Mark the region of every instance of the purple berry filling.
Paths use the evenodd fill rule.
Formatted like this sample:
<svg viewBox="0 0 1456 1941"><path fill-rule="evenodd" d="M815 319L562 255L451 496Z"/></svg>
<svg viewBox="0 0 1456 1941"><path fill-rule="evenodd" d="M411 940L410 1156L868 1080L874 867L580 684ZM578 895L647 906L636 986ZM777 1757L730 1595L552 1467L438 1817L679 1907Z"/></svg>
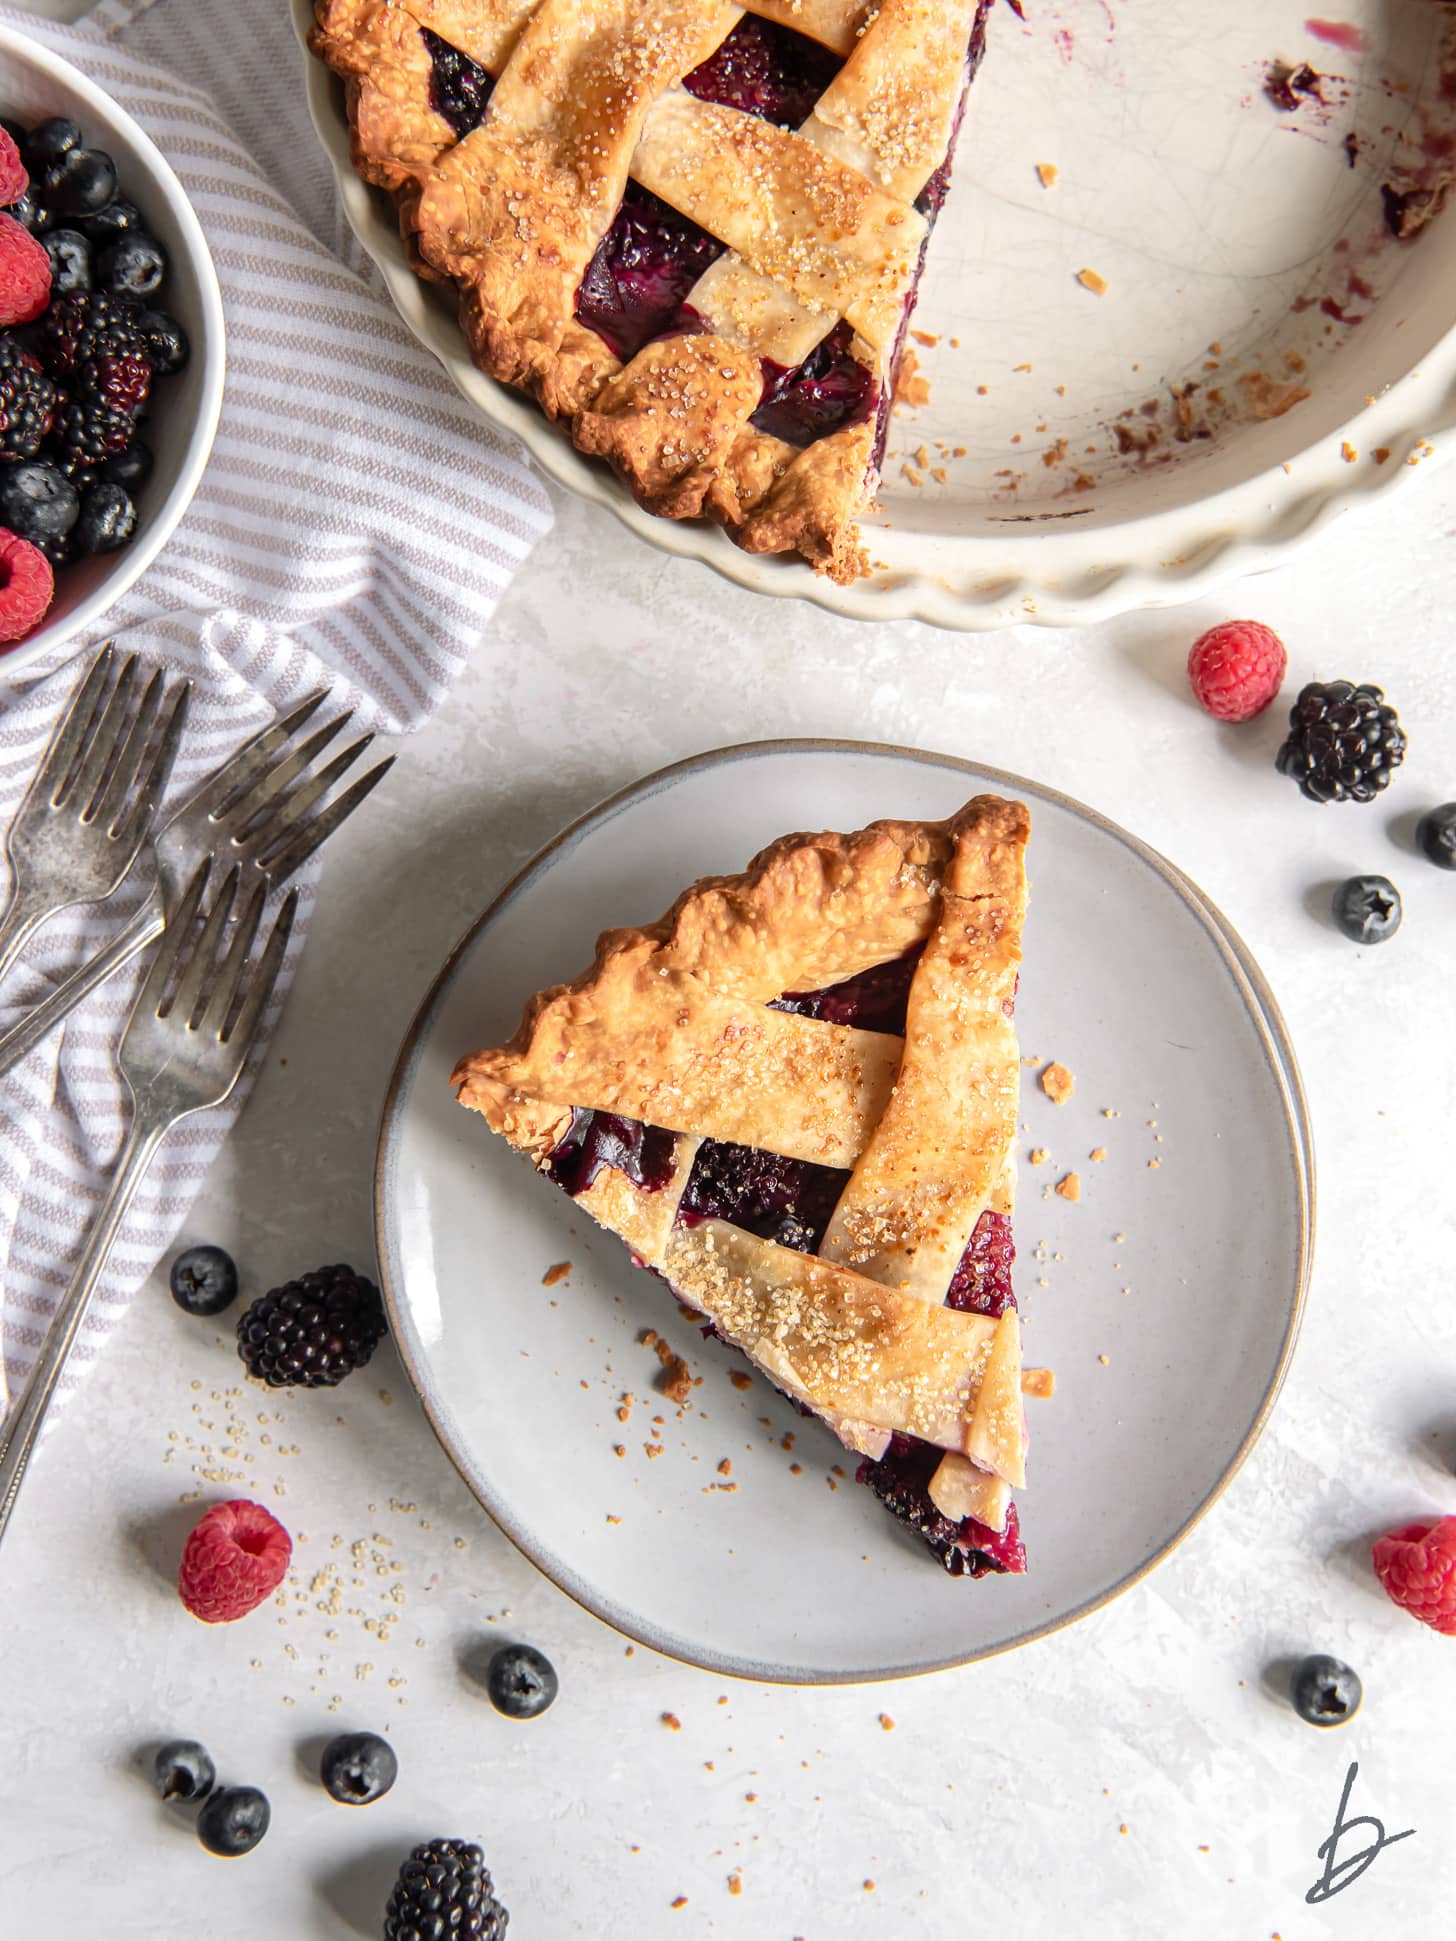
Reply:
<svg viewBox="0 0 1456 1941"><path fill-rule="evenodd" d="M587 1190L605 1165L620 1171L638 1187L647 1191L663 1191L674 1174L676 1134L610 1113L574 1109L571 1127L550 1154L544 1171L574 1197Z"/></svg>
<svg viewBox="0 0 1456 1941"><path fill-rule="evenodd" d="M430 106L448 122L461 140L478 126L483 117L494 83L488 72L472 59L427 28L421 28L421 33L432 60Z"/></svg>
<svg viewBox="0 0 1456 1941"><path fill-rule="evenodd" d="M1015 1253L1011 1219L988 1208L981 1215L946 1294L946 1304L960 1311L976 1312L995 1318L1016 1305L1011 1279Z"/></svg>
<svg viewBox="0 0 1456 1941"><path fill-rule="evenodd" d="M697 318L683 307L688 292L722 251L724 246L691 220L638 184L629 183L622 205L592 259L576 296L575 316L595 332L624 363L631 360L644 345L672 329L695 326Z"/></svg>
<svg viewBox="0 0 1456 1941"><path fill-rule="evenodd" d="M1026 1559L1015 1505L1009 1507L1005 1532L998 1533L971 1517L957 1523L943 1516L930 1500L927 1487L944 1452L913 1438L897 1433L881 1461L861 1461L855 1478L873 1490L889 1510L922 1538L950 1575L979 1577L989 1572L1024 1574Z"/></svg>
<svg viewBox="0 0 1456 1941"><path fill-rule="evenodd" d="M898 959L871 968L833 986L815 992L785 993L772 1002L771 1008L858 1029L901 1036L905 1033L909 988L924 946L916 946Z"/></svg>
<svg viewBox="0 0 1456 1941"><path fill-rule="evenodd" d="M791 129L800 127L840 68L840 59L831 51L792 30L749 15L742 19L716 51L683 79L683 87L702 101L724 105Z"/></svg>
<svg viewBox="0 0 1456 1941"><path fill-rule="evenodd" d="M853 332L848 323L841 321L796 369L790 370L766 358L761 360L764 376L762 400L750 419L755 429L801 449L825 436L871 417L880 395L872 373L850 354Z"/></svg>
<svg viewBox="0 0 1456 1941"><path fill-rule="evenodd" d="M687 1221L715 1217L771 1241L807 1253L815 1253L849 1177L849 1173L727 1142L708 1140L699 1149L679 1213Z"/></svg>

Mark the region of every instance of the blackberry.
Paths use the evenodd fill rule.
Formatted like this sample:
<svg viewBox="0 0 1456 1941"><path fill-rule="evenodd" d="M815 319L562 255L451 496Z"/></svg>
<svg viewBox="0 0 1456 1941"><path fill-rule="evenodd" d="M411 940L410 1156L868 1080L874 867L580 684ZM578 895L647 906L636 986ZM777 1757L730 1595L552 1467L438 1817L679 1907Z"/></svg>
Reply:
<svg viewBox="0 0 1456 1941"><path fill-rule="evenodd" d="M52 428L59 403L56 388L35 357L21 347L16 338L0 337L0 458L33 458Z"/></svg>
<svg viewBox="0 0 1456 1941"><path fill-rule="evenodd" d="M86 399L103 401L112 409L128 416L135 416L147 402L153 371L149 359L139 351L107 348L80 362L74 375L73 394Z"/></svg>
<svg viewBox="0 0 1456 1941"><path fill-rule="evenodd" d="M1403 760L1408 745L1395 710L1385 703L1382 691L1377 685L1342 681L1305 685L1290 711L1290 732L1276 756L1277 768L1295 779L1305 797L1320 803L1350 800L1368 802L1388 786L1393 771Z"/></svg>
<svg viewBox="0 0 1456 1941"><path fill-rule="evenodd" d="M492 1881L479 1845L451 1839L437 1839L416 1847L402 1867L386 1908L383 1941L416 1941L416 1937L449 1936L451 1941L503 1941L508 1925L508 1911L494 1898Z"/></svg>
<svg viewBox="0 0 1456 1941"><path fill-rule="evenodd" d="M373 1283L342 1264L323 1268L274 1289L253 1302L238 1322L237 1335L240 1355L251 1374L273 1386L333 1387L368 1361L387 1330L380 1294Z"/></svg>
<svg viewBox="0 0 1456 1941"><path fill-rule="evenodd" d="M84 482L107 457L125 450L133 434L133 421L129 415L115 410L102 399L84 399L66 404L60 412L53 435L60 450L60 469L78 483Z"/></svg>
<svg viewBox="0 0 1456 1941"><path fill-rule="evenodd" d="M106 353L146 355L146 341L136 324L136 308L128 300L103 292L77 291L54 301L37 324L35 334L36 355L47 372L56 379L70 377L79 366Z"/></svg>

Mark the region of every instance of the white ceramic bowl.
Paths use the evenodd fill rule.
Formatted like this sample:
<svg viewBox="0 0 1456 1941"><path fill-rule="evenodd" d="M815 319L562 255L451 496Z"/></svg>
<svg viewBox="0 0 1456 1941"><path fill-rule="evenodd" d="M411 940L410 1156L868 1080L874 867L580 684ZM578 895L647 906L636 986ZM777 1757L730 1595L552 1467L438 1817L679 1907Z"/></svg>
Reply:
<svg viewBox="0 0 1456 1941"><path fill-rule="evenodd" d="M137 123L73 65L12 29L0 26L0 111L31 125L51 115L67 115L81 126L88 144L104 149L116 160L126 198L136 204L169 257L170 269L162 304L186 328L192 354L183 372L162 381L146 438L156 458L155 471L140 497L138 526L130 545L115 554L80 562L58 574L55 599L42 627L0 654L0 682L89 628L146 569L174 531L196 490L213 444L222 399L225 364L223 308L215 271L199 222L173 170Z"/></svg>
<svg viewBox="0 0 1456 1941"><path fill-rule="evenodd" d="M381 271L403 319L484 418L520 437L547 476L608 508L658 549L699 560L740 584L876 621L910 615L955 628L1080 624L1200 596L1221 579L1276 564L1336 515L1412 485L1456 439L1456 199L1417 242L1397 245L1382 219L1381 182L1434 179L1456 129L1456 10L1392 0L1346 0L1335 23L1309 17L1308 0L1223 0L1213 35L1190 26L1190 9L1157 0L1107 0L1053 0L1016 16L997 6L959 144L954 187L937 228L915 322L938 341L916 349L932 390L923 409L894 414L879 509L864 525L876 572L842 588L793 560L747 556L713 526L652 518L604 465L586 457L525 398L482 375L467 357L450 293L413 276L390 204L353 172L341 83L309 58L309 105L352 228ZM1282 113L1263 92L1274 57L1318 68L1324 98ZM1190 422L1180 424L1173 393L1192 385ZM1101 297L1077 283L1082 268L1106 278ZM292 0L300 35L311 17L311 0ZM1040 184L1034 163L1056 165L1054 187ZM1294 387L1309 395L1280 414Z"/></svg>

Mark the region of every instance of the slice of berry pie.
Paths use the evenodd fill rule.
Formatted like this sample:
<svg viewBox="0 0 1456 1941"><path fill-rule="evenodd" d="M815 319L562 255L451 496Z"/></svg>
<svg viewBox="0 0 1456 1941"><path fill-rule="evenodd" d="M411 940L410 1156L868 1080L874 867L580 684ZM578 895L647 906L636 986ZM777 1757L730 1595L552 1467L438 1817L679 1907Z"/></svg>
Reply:
<svg viewBox="0 0 1456 1941"><path fill-rule="evenodd" d="M943 201L966 91L984 50L988 0L764 0L745 8L718 0L317 0L312 50L345 79L355 168L396 198L405 243L422 278L454 284L472 357L488 373L533 392L549 415L568 420L577 446L612 462L645 507L670 518L712 516L749 552L797 552L834 577L851 580L866 566L856 524L877 484L894 382L930 229Z"/></svg>
<svg viewBox="0 0 1456 1941"><path fill-rule="evenodd" d="M657 924L603 934L588 972L533 996L510 1043L463 1057L452 1077L459 1096L667 1282L675 1296L861 1458L858 1474L955 1575L1025 1569L1012 1488L1024 1482L1024 1393L1050 1393L1046 1371L1023 1371L1010 1238L1020 1070L1013 1014L1024 910L1027 813L1022 805L982 795L944 823L880 822L854 834L788 835L736 876L700 879Z"/></svg>

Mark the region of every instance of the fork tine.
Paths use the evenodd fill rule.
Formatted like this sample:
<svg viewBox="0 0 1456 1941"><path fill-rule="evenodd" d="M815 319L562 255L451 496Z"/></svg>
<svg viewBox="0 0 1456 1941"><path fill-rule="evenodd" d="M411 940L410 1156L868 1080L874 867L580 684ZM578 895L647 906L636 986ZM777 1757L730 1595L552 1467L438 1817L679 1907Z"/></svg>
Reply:
<svg viewBox="0 0 1456 1941"><path fill-rule="evenodd" d="M92 820L101 782L127 728L132 693L139 669L139 657L134 653L125 661L103 713L94 724L73 781L67 786L60 805L75 804L79 806L84 820Z"/></svg>
<svg viewBox="0 0 1456 1941"><path fill-rule="evenodd" d="M366 734L338 754L318 773L305 776L261 826L244 840L242 846L247 853L255 857L271 849L276 849L312 808L347 771L374 740L373 734Z"/></svg>
<svg viewBox="0 0 1456 1941"><path fill-rule="evenodd" d="M325 724L290 754L269 768L243 796L233 800L217 821L221 833L234 836L245 829L278 796L287 789L337 735L351 718L352 711L346 711Z"/></svg>
<svg viewBox="0 0 1456 1941"><path fill-rule="evenodd" d="M88 817L112 834L123 804L145 757L162 703L165 675L158 669L149 681L110 778Z"/></svg>
<svg viewBox="0 0 1456 1941"><path fill-rule="evenodd" d="M144 776L139 776L140 784L122 828L113 831L120 839L128 841L146 833L145 825L151 824L166 792L187 720L193 684L188 680L183 682L174 702L149 769Z"/></svg>
<svg viewBox="0 0 1456 1941"><path fill-rule="evenodd" d="M234 936L199 1024L202 1033L222 1039L228 1018L233 1008L261 921L266 898L266 885L258 882L236 924Z"/></svg>
<svg viewBox="0 0 1456 1941"><path fill-rule="evenodd" d="M320 688L310 693L287 715L266 726L248 739L204 785L187 805L211 816L254 779L326 699L327 690Z"/></svg>
<svg viewBox="0 0 1456 1941"><path fill-rule="evenodd" d="M57 804L83 736L89 733L99 700L106 687L114 655L114 645L108 641L99 651L86 674L78 684L55 732L50 748L37 778L36 787L48 797L53 806Z"/></svg>
<svg viewBox="0 0 1456 1941"><path fill-rule="evenodd" d="M387 774L397 758L390 756L364 775L296 832L277 854L268 858L262 865L274 883L281 883L297 870L341 825Z"/></svg>
<svg viewBox="0 0 1456 1941"><path fill-rule="evenodd" d="M212 860L209 856L199 864L175 911L169 914L156 956L137 1001L133 1016L139 1018L145 1014L159 1017L164 996L172 975L187 945L212 866Z"/></svg>
<svg viewBox="0 0 1456 1941"><path fill-rule="evenodd" d="M204 987L215 966L219 944L235 900L241 872L235 865L224 880L208 912L201 934L182 971L168 1015L177 1017L185 1024L191 1023L199 1009Z"/></svg>
<svg viewBox="0 0 1456 1941"><path fill-rule="evenodd" d="M271 994L281 966L297 908L297 891L290 891L283 904L268 941L261 962L244 998L236 1020L225 1042L237 1050L239 1071L254 1039L263 1010Z"/></svg>

